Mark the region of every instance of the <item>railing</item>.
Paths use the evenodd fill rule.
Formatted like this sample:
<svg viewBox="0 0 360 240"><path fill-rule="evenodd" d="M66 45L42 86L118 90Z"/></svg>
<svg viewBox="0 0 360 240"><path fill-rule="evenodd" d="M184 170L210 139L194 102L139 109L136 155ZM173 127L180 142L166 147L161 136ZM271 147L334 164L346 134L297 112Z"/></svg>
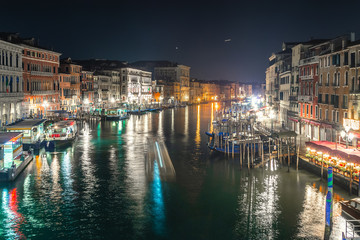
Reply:
<svg viewBox="0 0 360 240"><path fill-rule="evenodd" d="M289 96L289 100L292 101L298 101L298 96Z"/></svg>
<svg viewBox="0 0 360 240"><path fill-rule="evenodd" d="M343 234L342 239L348 239L358 237L360 236L360 227L359 220L346 220L345 229L345 234L343 231L342 236Z"/></svg>
<svg viewBox="0 0 360 240"><path fill-rule="evenodd" d="M305 102L312 102L313 100L313 96L311 95L299 95L298 97L298 101Z"/></svg>
<svg viewBox="0 0 360 240"><path fill-rule="evenodd" d="M319 62L319 57L317 56L312 56L314 57L310 57L305 59L300 60L300 65L309 64Z"/></svg>
<svg viewBox="0 0 360 240"><path fill-rule="evenodd" d="M8 66L0 65L0 70L4 70L11 71L20 72L21 74L22 70L21 65L20 63L20 67L14 67L14 66L12 67Z"/></svg>
<svg viewBox="0 0 360 240"><path fill-rule="evenodd" d="M314 77L313 73L312 75L301 76L301 79L304 80L310 80L314 78Z"/></svg>
<svg viewBox="0 0 360 240"><path fill-rule="evenodd" d="M47 72L35 71L30 71L31 75L42 76L52 76L55 75L51 72Z"/></svg>
<svg viewBox="0 0 360 240"><path fill-rule="evenodd" d="M22 92L14 92L12 93L0 93L0 97L23 97L24 95L24 93Z"/></svg>
<svg viewBox="0 0 360 240"><path fill-rule="evenodd" d="M53 90L48 90L46 91L32 91L30 92L34 95L51 95L57 93Z"/></svg>

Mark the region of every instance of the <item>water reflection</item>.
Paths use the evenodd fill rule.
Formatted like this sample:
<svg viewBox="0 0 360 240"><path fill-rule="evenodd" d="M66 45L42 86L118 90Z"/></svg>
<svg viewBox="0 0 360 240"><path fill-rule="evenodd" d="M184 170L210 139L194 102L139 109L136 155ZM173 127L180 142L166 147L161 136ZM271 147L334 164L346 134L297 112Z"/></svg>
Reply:
<svg viewBox="0 0 360 240"><path fill-rule="evenodd" d="M2 194L2 213L4 216L1 225L5 226L0 229L0 235L6 236L7 239L24 239L25 237L23 233L22 233L20 229L25 220L22 214L18 212L18 200L17 191L15 187L14 189L10 190L10 192L9 193L7 189L3 189Z"/></svg>
<svg viewBox="0 0 360 240"><path fill-rule="evenodd" d="M264 169L240 170L238 160L233 160L209 151L206 145L206 129L212 131L215 108L214 103L200 106L166 110L158 114L153 113L142 116L131 116L127 121L111 122L92 122L80 125L81 133L76 143L71 147L51 153L42 153L34 159L28 169L30 173L25 173L12 185L1 186L0 238L16 238L47 239L51 237L60 239L93 238L153 239L289 239L300 238L317 239L322 237L323 229L326 186L319 183L319 177L301 170L297 172L292 168L289 174L286 168L279 168L275 161L269 161ZM147 138L157 138L164 141L176 171L176 182L161 182L161 170L158 162L154 163L151 182L146 177L144 153ZM338 238L344 229L344 220L340 215L340 207L337 202L348 195L335 186L334 204L334 239Z"/></svg>

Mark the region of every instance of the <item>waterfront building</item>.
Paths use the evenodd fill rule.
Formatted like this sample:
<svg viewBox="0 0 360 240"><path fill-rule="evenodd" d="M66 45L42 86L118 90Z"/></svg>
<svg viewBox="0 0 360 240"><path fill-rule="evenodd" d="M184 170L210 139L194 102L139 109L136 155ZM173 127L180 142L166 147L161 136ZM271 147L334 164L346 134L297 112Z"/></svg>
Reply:
<svg viewBox="0 0 360 240"><path fill-rule="evenodd" d="M60 70L59 74L60 82L60 90L61 108L68 111L72 112L77 111L77 108L81 105L80 98L81 94L80 89L80 82L82 71L82 67L71 60L71 57L66 59L62 59L60 65Z"/></svg>
<svg viewBox="0 0 360 240"><path fill-rule="evenodd" d="M83 110L88 111L89 111L92 105L93 107L95 102L94 87L94 79L93 72L89 71L82 71L81 74L81 101Z"/></svg>
<svg viewBox="0 0 360 240"><path fill-rule="evenodd" d="M95 107L101 108L110 107L112 95L111 97L111 85L112 85L110 76L103 75L99 72L95 72L93 78L94 76L94 84L96 88L95 94Z"/></svg>
<svg viewBox="0 0 360 240"><path fill-rule="evenodd" d="M189 102L192 103L199 103L201 101L202 95L202 90L200 82L195 79L192 79L190 82L190 93L189 91L190 97Z"/></svg>
<svg viewBox="0 0 360 240"><path fill-rule="evenodd" d="M156 79L160 79L169 82L176 82L180 84L180 102L187 102L189 101L190 79L190 67L184 65L180 65L175 63L171 66L155 67L154 70L154 78Z"/></svg>
<svg viewBox="0 0 360 240"><path fill-rule="evenodd" d="M37 46L34 39L30 39L19 45L23 47L23 54L22 58L23 62L24 98L24 110L27 116L42 116L46 115L46 110L60 110L59 91L60 88L58 71L60 62L60 53L48 50Z"/></svg>
<svg viewBox="0 0 360 240"><path fill-rule="evenodd" d="M164 98L164 84L156 80L152 81L152 102L161 103L163 102Z"/></svg>
<svg viewBox="0 0 360 240"><path fill-rule="evenodd" d="M319 129L319 140L335 141L338 140L338 131L343 127L343 119L348 119L349 88L349 50L346 45L349 43L349 37L346 35L335 38L318 46L321 47L321 51L319 55L319 72L320 76L319 83L319 93L318 97L319 113L319 120L322 122ZM354 36L353 36L350 40L354 40Z"/></svg>
<svg viewBox="0 0 360 240"><path fill-rule="evenodd" d="M122 92L121 91L123 101L127 101L128 103L141 105L142 104L150 103L152 99L152 73L150 72L134 68L126 67L128 68L121 68Z"/></svg>
<svg viewBox="0 0 360 240"><path fill-rule="evenodd" d="M253 92L253 86L250 84L246 84L240 83L239 86L239 94L241 98L249 97L252 96Z"/></svg>
<svg viewBox="0 0 360 240"><path fill-rule="evenodd" d="M112 79L111 80L109 83L109 90L110 102L113 103L120 103L121 95L121 88L120 75L120 71L116 70L103 70L101 71L102 75L108 76Z"/></svg>
<svg viewBox="0 0 360 240"><path fill-rule="evenodd" d="M6 124L11 123L18 119L24 117L23 106L22 102L24 97L23 88L22 60L22 55L23 47L6 41L0 40L0 111L1 115L0 120L0 125L2 126Z"/></svg>
<svg viewBox="0 0 360 240"><path fill-rule="evenodd" d="M296 123L296 132L300 134L300 133L314 140L319 140L319 133L318 129L320 124L318 121L318 92L319 70L319 55L321 52L321 44L329 40L323 39L316 39L305 42L293 47L293 75L295 76L296 90L294 93L293 98L297 100L296 105L297 107L292 110L297 113L289 117L290 122ZM297 114L300 118L296 118Z"/></svg>

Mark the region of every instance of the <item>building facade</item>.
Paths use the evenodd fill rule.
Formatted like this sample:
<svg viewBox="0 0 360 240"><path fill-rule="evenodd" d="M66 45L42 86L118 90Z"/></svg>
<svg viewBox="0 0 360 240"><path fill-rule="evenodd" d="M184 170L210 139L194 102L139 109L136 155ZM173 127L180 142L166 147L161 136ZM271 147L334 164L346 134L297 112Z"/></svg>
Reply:
<svg viewBox="0 0 360 240"><path fill-rule="evenodd" d="M23 110L23 101L24 97L23 88L22 60L22 55L23 47L15 44L10 43L6 41L0 40L0 111L1 115L0 120L0 125L2 126L13 122L18 119L25 117Z"/></svg>
<svg viewBox="0 0 360 240"><path fill-rule="evenodd" d="M150 103L152 99L152 76L151 72L149 72L133 68L122 68L120 72L121 72L122 87L121 98L131 104L136 104L138 105Z"/></svg>
<svg viewBox="0 0 360 240"><path fill-rule="evenodd" d="M42 116L46 115L46 110L60 110L59 91L60 88L58 71L60 63L60 53L55 52L31 45L24 44L20 44L23 48L23 54L22 59L23 63L24 99L24 110L27 116Z"/></svg>

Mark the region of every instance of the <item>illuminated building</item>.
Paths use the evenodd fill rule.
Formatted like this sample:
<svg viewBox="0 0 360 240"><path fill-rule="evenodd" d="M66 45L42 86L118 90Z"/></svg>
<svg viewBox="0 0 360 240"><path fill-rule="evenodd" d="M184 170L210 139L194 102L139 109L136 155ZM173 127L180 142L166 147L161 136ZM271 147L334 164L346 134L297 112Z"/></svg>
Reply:
<svg viewBox="0 0 360 240"><path fill-rule="evenodd" d="M152 98L152 73L150 72L128 67L129 68L122 68L120 72L121 72L121 76L122 86L121 95L122 101L126 101L133 104L143 104L150 103Z"/></svg>
<svg viewBox="0 0 360 240"><path fill-rule="evenodd" d="M22 102L24 97L23 88L22 63L22 53L23 47L4 41L0 40L0 111L1 115L0 120L0 125L5 125L5 124L14 122L16 119L20 119L24 116Z"/></svg>
<svg viewBox="0 0 360 240"><path fill-rule="evenodd" d="M80 88L80 83L82 68L81 66L73 62L72 62L71 58L61 60L59 77L60 79L60 89L61 109L69 111L76 111L78 106L80 105L80 95L81 97Z"/></svg>

